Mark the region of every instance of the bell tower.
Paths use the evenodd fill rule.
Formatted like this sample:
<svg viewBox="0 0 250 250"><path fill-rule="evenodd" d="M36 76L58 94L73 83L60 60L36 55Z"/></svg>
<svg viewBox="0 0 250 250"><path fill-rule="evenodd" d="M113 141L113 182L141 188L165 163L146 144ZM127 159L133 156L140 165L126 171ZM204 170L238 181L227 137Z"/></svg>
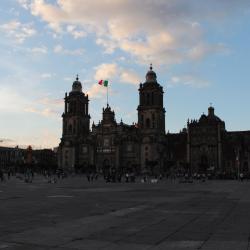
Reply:
<svg viewBox="0 0 250 250"><path fill-rule="evenodd" d="M151 134L165 134L165 110L163 106L163 94L164 94L162 86L157 82L157 76L153 69L152 65L151 63L149 70L146 75L146 81L142 84L141 82L139 89L139 105L137 109L138 111L138 125L142 133Z"/></svg>
<svg viewBox="0 0 250 250"><path fill-rule="evenodd" d="M69 94L65 93L64 103L65 103L64 109L64 113L62 114L63 122L63 128L61 141L60 145L61 153L60 161L59 165L63 168L72 169L79 163L79 157L80 145L83 140L86 139L90 132L90 116L88 112L88 104L89 102L88 95L85 95L82 90L82 85L77 75L76 79L73 83L71 92Z"/></svg>
<svg viewBox="0 0 250 250"><path fill-rule="evenodd" d="M149 171L153 174L159 173L163 165L164 144L165 132L165 110L163 106L163 94L164 94L162 86L157 82L157 75L153 70L152 63L146 75L146 81L142 84L141 82L139 89L139 104L137 109L138 111L138 127L140 132L141 138L141 170Z"/></svg>
<svg viewBox="0 0 250 250"><path fill-rule="evenodd" d="M88 104L89 102L88 95L86 95L82 91L82 85L77 75L75 82L74 80L72 87L72 91L68 94L66 93L64 98L65 104L64 112L62 116L63 118L63 137L72 138L72 139L81 137L89 134L90 130L90 116L88 113Z"/></svg>

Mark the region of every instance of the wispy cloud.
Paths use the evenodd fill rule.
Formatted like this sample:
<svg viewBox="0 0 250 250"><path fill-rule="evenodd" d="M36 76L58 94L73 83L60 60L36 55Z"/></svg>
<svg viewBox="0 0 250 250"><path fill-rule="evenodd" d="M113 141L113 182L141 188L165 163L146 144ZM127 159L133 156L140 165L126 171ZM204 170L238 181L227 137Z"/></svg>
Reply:
<svg viewBox="0 0 250 250"><path fill-rule="evenodd" d="M54 116L58 117L59 115L58 111L54 110L50 108L39 109L34 107L28 107L24 109L24 111L29 113L33 113L47 117L50 117Z"/></svg>
<svg viewBox="0 0 250 250"><path fill-rule="evenodd" d="M36 34L36 30L35 29L31 23L25 23L27 24L21 23L22 22L15 20L13 20L11 21L1 25L0 28L0 29L7 37L12 38L15 42L19 43L23 43L26 39L35 35Z"/></svg>
<svg viewBox="0 0 250 250"><path fill-rule="evenodd" d="M0 143L8 143L14 141L12 139L4 138L0 138Z"/></svg>
<svg viewBox="0 0 250 250"><path fill-rule="evenodd" d="M17 0L17 1L23 8L28 9L29 9L30 5L30 2L32 1L28 0Z"/></svg>
<svg viewBox="0 0 250 250"><path fill-rule="evenodd" d="M137 73L132 70L130 70L122 69L121 72L120 77L120 81L124 83L127 83L132 84L138 86L138 85L140 82L141 78Z"/></svg>
<svg viewBox="0 0 250 250"><path fill-rule="evenodd" d="M98 81L99 80L103 79L103 80L107 79L108 80L112 79L116 76L118 71L118 67L117 64L113 63L108 64L106 63L100 65L96 67L95 66L96 71L95 74L94 79Z"/></svg>
<svg viewBox="0 0 250 250"><path fill-rule="evenodd" d="M41 78L46 79L52 78L53 75L50 73L43 73L42 75L41 73Z"/></svg>
<svg viewBox="0 0 250 250"><path fill-rule="evenodd" d="M87 94L93 99L94 97L95 99L104 97L106 95L106 91L107 91L106 87L101 86L96 83L95 83L93 84L92 84L90 88L86 90Z"/></svg>
<svg viewBox="0 0 250 250"><path fill-rule="evenodd" d="M55 46L54 49L54 53L66 55L76 56L80 56L84 54L84 49L75 49L69 50L71 49L66 49L61 45L59 44Z"/></svg>
<svg viewBox="0 0 250 250"><path fill-rule="evenodd" d="M212 84L210 82L199 77L194 75L188 74L190 75L184 75L172 76L171 79L170 86L177 86L184 85L196 88L201 88L208 87Z"/></svg>
<svg viewBox="0 0 250 250"><path fill-rule="evenodd" d="M29 49L30 52L34 54L47 54L48 52L48 48L45 46L39 46L41 47L36 47Z"/></svg>
<svg viewBox="0 0 250 250"><path fill-rule="evenodd" d="M74 38L75 39L81 38L86 36L87 35L85 31L79 29L78 30L76 26L72 25L68 25L66 29L68 33L70 33Z"/></svg>
<svg viewBox="0 0 250 250"><path fill-rule="evenodd" d="M54 107L58 106L61 107L63 104L64 103L63 98L57 99L47 97L43 97L43 98L37 100L37 102L47 106L56 106Z"/></svg>

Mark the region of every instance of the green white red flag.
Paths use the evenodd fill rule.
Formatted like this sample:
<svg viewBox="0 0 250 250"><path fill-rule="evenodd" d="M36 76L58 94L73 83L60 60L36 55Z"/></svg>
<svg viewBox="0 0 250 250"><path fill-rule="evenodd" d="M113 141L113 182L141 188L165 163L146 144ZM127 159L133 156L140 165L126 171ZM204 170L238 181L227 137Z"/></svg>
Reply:
<svg viewBox="0 0 250 250"><path fill-rule="evenodd" d="M105 86L103 87L108 87L108 80L101 80L97 83L100 85Z"/></svg>

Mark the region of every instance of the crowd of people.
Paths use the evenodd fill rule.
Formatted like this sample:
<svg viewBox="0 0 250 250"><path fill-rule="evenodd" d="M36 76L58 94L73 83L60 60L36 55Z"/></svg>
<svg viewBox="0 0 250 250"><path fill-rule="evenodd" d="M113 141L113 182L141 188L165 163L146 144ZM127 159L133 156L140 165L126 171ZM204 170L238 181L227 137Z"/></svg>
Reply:
<svg viewBox="0 0 250 250"><path fill-rule="evenodd" d="M82 174L72 173L67 173L61 169L51 170L42 170L35 173L32 168L28 168L20 172L16 172L11 169L4 171L0 168L0 181L3 182L15 177L22 180L26 183L32 183L35 177L35 175L44 178L45 182L52 183L57 183L61 179L66 178L70 176L85 176L88 182L94 182L99 180L101 176L106 183L133 183L137 182L144 183L157 183L161 181L166 181L183 183L204 182L208 180L217 179L225 180L228 179L233 179L238 180L242 182L245 180L250 181L250 175L242 172L235 174L229 175L225 173L219 173L215 174L209 173L195 173L191 174L188 172L182 172L170 171L163 174L155 174L149 173L137 174L131 171L119 172L113 169L99 173L95 171Z"/></svg>

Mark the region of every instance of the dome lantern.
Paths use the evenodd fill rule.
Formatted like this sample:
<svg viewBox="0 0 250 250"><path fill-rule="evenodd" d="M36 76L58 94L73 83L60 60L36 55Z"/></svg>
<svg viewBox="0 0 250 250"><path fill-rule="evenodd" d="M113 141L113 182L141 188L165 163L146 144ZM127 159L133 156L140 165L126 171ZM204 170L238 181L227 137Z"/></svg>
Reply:
<svg viewBox="0 0 250 250"><path fill-rule="evenodd" d="M157 76L155 72L153 70L152 64L151 62L149 69L149 70L146 75L146 82L156 82L157 80Z"/></svg>
<svg viewBox="0 0 250 250"><path fill-rule="evenodd" d="M82 85L80 81L79 80L78 74L77 73L76 79L73 83L72 88L72 92L82 92Z"/></svg>

